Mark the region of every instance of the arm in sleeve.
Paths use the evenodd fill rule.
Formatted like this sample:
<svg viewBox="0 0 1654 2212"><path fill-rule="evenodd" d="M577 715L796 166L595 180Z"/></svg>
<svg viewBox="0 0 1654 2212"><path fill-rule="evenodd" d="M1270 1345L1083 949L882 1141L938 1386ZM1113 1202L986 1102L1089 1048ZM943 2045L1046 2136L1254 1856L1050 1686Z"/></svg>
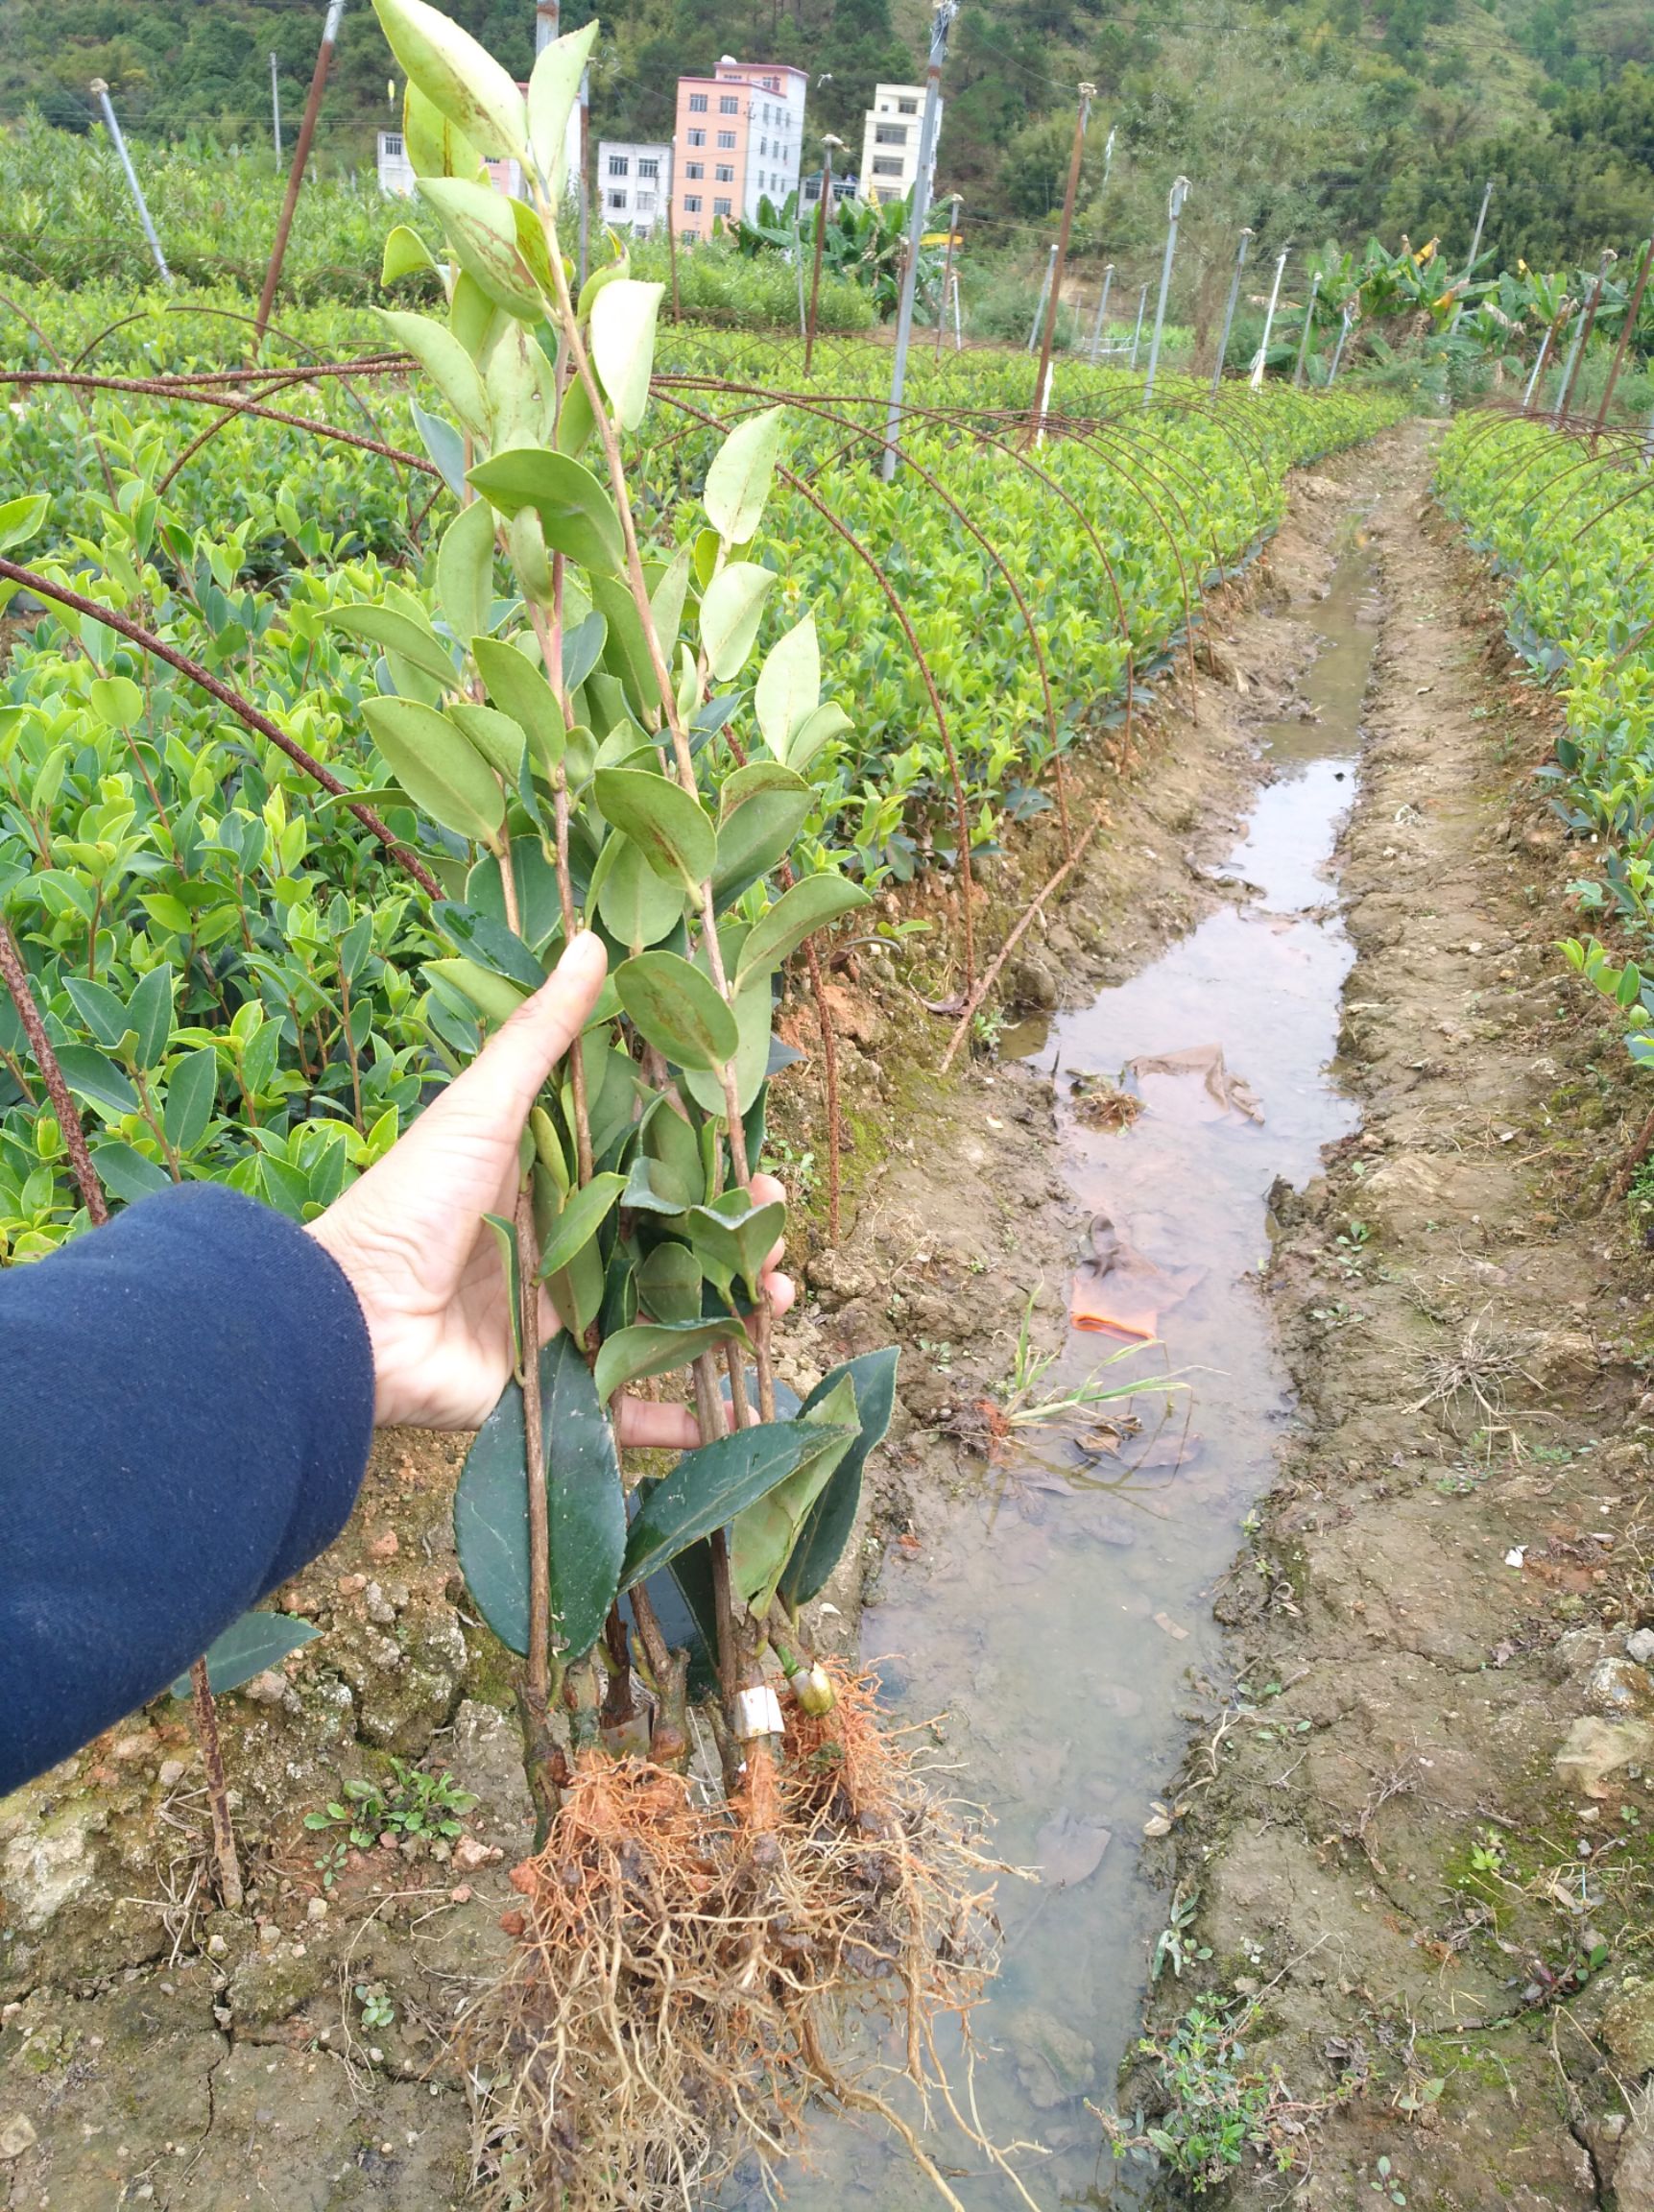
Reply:
<svg viewBox="0 0 1654 2212"><path fill-rule="evenodd" d="M367 1329L350 1285L322 1246L284 1217L221 1187L196 1183L144 1200L44 1261L0 1272L0 1794L59 1760L166 1687L233 1621L333 1540L348 1520L366 1465L372 1429L373 1369Z"/></svg>

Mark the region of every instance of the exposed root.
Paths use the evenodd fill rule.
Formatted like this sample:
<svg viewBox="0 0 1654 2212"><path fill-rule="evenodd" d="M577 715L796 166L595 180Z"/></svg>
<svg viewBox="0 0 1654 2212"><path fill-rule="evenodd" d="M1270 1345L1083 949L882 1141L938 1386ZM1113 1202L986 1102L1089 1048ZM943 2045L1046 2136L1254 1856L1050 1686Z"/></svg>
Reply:
<svg viewBox="0 0 1654 2212"><path fill-rule="evenodd" d="M698 1805L683 1776L649 1763L587 1752L576 1767L543 1850L512 1872L524 1906L505 1922L519 1943L508 1976L475 2005L460 2033L476 2106L475 2168L484 2201L503 2212L556 2206L559 2212L649 2212L703 2203L740 2160L772 2168L796 2146L812 2095L875 2117L902 2142L947 2204L957 2201L907 2121L856 2077L846 2028L900 2023L907 2067L923 2104L942 2086L932 2024L941 2014L968 2015L997 1960L992 1881L1000 1869L973 1849L964 1818L936 1795L879 1717L871 1682L836 1671L837 1706L820 1719L792 1707L779 1757L755 1757L748 1779L728 1804Z"/></svg>

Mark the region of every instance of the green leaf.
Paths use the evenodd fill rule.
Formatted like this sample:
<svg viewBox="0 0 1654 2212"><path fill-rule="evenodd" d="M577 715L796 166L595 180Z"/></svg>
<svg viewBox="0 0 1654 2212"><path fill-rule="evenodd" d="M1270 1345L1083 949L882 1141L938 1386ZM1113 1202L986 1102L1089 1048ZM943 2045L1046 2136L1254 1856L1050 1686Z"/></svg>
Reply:
<svg viewBox="0 0 1654 2212"><path fill-rule="evenodd" d="M719 1068L734 1055L741 1040L735 1018L708 977L680 954L653 950L622 963L613 977L622 1007L643 1037L683 1069L710 1070Z"/></svg>
<svg viewBox="0 0 1654 2212"><path fill-rule="evenodd" d="M434 106L414 82L406 84L403 102L404 151L416 176L461 176L473 179L486 175L481 156L465 133Z"/></svg>
<svg viewBox="0 0 1654 2212"><path fill-rule="evenodd" d="M649 395L659 306L664 286L623 278L607 285L593 301L590 317L590 349L593 367L620 427L635 430L642 421Z"/></svg>
<svg viewBox="0 0 1654 2212"><path fill-rule="evenodd" d="M720 912L784 859L817 801L813 789L803 779L774 761L754 762L726 779L722 790L717 862L713 878L714 897Z"/></svg>
<svg viewBox="0 0 1654 2212"><path fill-rule="evenodd" d="M658 1097L645 1114L639 1131L639 1155L654 1167L653 1186L658 1192L685 1206L702 1201L707 1180L699 1138L685 1117L665 1095Z"/></svg>
<svg viewBox="0 0 1654 2212"><path fill-rule="evenodd" d="M857 1440L857 1403L853 1382L847 1374L809 1414L800 1413L801 1425L832 1431L837 1441L806 1455L793 1472L737 1517L731 1533L730 1552L732 1586L760 1619L768 1610L807 1519L832 1475Z"/></svg>
<svg viewBox="0 0 1654 2212"><path fill-rule="evenodd" d="M443 617L461 642L486 631L493 597L494 521L487 502L479 500L463 507L443 535L436 564L436 591Z"/></svg>
<svg viewBox="0 0 1654 2212"><path fill-rule="evenodd" d="M640 1306L654 1322L682 1325L697 1322L701 1315L703 1276L699 1262L689 1248L674 1239L661 1242L636 1269L635 1279Z"/></svg>
<svg viewBox="0 0 1654 2212"><path fill-rule="evenodd" d="M781 636L765 659L755 683L754 704L759 726L772 754L784 762L790 734L817 707L820 701L821 667L819 644L813 613Z"/></svg>
<svg viewBox="0 0 1654 2212"><path fill-rule="evenodd" d="M507 1021L527 995L519 987L467 957L426 961L425 970L459 991L487 1020L497 1024Z"/></svg>
<svg viewBox="0 0 1654 2212"><path fill-rule="evenodd" d="M713 677L726 682L735 676L747 661L756 637L765 598L778 580L776 571L756 564L736 561L728 565L715 576L703 596L700 613L700 633Z"/></svg>
<svg viewBox="0 0 1654 2212"><path fill-rule="evenodd" d="M484 762L513 789L518 785L529 739L515 720L490 707L457 699L443 710L456 728L460 730Z"/></svg>
<svg viewBox="0 0 1654 2212"><path fill-rule="evenodd" d="M640 848L659 876L681 882L686 893L696 894L713 870L717 855L717 830L699 799L663 775L645 770L600 767L593 780L596 804L604 817Z"/></svg>
<svg viewBox="0 0 1654 2212"><path fill-rule="evenodd" d="M585 465L567 455L539 446L517 446L498 453L470 469L468 480L499 511L513 517L527 507L539 514L546 542L555 551L562 551L581 566L604 574L617 573L625 564L625 544L617 511L608 492Z"/></svg>
<svg viewBox="0 0 1654 2212"><path fill-rule="evenodd" d="M89 695L94 709L108 726L114 729L130 730L139 722L144 713L144 698L140 687L129 678L116 676L96 679L91 685Z"/></svg>
<svg viewBox="0 0 1654 2212"><path fill-rule="evenodd" d="M774 969L812 934L848 912L871 903L871 894L843 877L823 873L797 881L760 919L743 944L736 967L735 985L738 991L748 976Z"/></svg>
<svg viewBox="0 0 1654 2212"><path fill-rule="evenodd" d="M633 1160L621 1204L624 1208L659 1216L675 1218L683 1214L690 1200L683 1196L662 1169L660 1163L643 1157Z"/></svg>
<svg viewBox="0 0 1654 2212"><path fill-rule="evenodd" d="M135 1061L146 1073L160 1065L171 1032L175 977L171 966L163 962L144 975L135 988L127 1007L127 1021L136 1033Z"/></svg>
<svg viewBox="0 0 1654 2212"><path fill-rule="evenodd" d="M663 879L636 843L617 830L606 843L593 878L597 909L604 926L619 943L635 951L656 944L683 920L686 897L681 881Z"/></svg>
<svg viewBox="0 0 1654 2212"><path fill-rule="evenodd" d="M563 641L563 680L566 688L571 694L583 685L601 661L607 637L607 622L602 613L595 608L572 628L565 632Z"/></svg>
<svg viewBox="0 0 1654 2212"><path fill-rule="evenodd" d="M527 116L523 96L505 69L469 35L424 0L373 0L381 25L401 70L443 115L457 126L484 154L526 157L528 151Z"/></svg>
<svg viewBox="0 0 1654 2212"><path fill-rule="evenodd" d="M491 183L447 178L419 180L419 191L436 211L456 255L467 275L494 303L520 321L539 321L545 312L545 302L519 248L511 202Z"/></svg>
<svg viewBox="0 0 1654 2212"><path fill-rule="evenodd" d="M679 552L657 584L650 597L652 623L664 660L670 665L681 627L691 569L691 548L684 546Z"/></svg>
<svg viewBox="0 0 1654 2212"><path fill-rule="evenodd" d="M514 1370L520 1375L523 1361L521 1283L521 1256L515 1220L487 1211L482 1217L494 1236L507 1289L507 1302L512 1339Z"/></svg>
<svg viewBox="0 0 1654 2212"><path fill-rule="evenodd" d="M439 901L431 908L431 920L463 953L531 994L546 982L546 971L520 937L492 915L458 902Z"/></svg>
<svg viewBox="0 0 1654 2212"><path fill-rule="evenodd" d="M562 1325L577 1342L584 1340L586 1332L601 1311L606 1288L605 1269L598 1243L588 1237L579 1247L568 1265L541 1277ZM543 1250L553 1245L569 1195L560 1180L539 1165L534 1176L535 1222Z"/></svg>
<svg viewBox="0 0 1654 2212"><path fill-rule="evenodd" d="M230 1693L257 1674L277 1666L282 1659L317 1639L321 1632L309 1622L277 1612L254 1611L245 1614L211 1644L205 1655L209 1688L215 1695ZM173 1682L170 1694L177 1699L187 1699L193 1693L188 1671Z"/></svg>
<svg viewBox="0 0 1654 2212"><path fill-rule="evenodd" d="M133 1026L125 1004L107 985L72 974L64 974L62 983L77 1011L97 1042L109 1049L118 1049Z"/></svg>
<svg viewBox="0 0 1654 2212"><path fill-rule="evenodd" d="M791 1609L815 1598L826 1584L851 1534L858 1506L866 1458L886 1433L894 1410L898 1352L893 1346L861 1355L830 1370L806 1399L802 1413L817 1409L844 1378L851 1378L855 1388L858 1433L809 1512L780 1581L779 1594Z"/></svg>
<svg viewBox="0 0 1654 2212"><path fill-rule="evenodd" d="M737 1277L755 1301L763 1261L785 1228L786 1207L780 1200L754 1206L747 1192L737 1189L707 1204L692 1206L686 1217L686 1231L696 1251L725 1284Z"/></svg>
<svg viewBox="0 0 1654 2212"><path fill-rule="evenodd" d="M773 1005L768 972L749 978L746 985L735 993L732 1003L738 1040L734 1062L736 1089L740 1111L745 1114L758 1096L768 1073L771 1054ZM683 1077L683 1087L705 1113L722 1115L726 1105L721 1082L715 1074L686 1069Z"/></svg>
<svg viewBox="0 0 1654 2212"><path fill-rule="evenodd" d="M782 409L776 407L746 419L730 434L707 471L703 500L709 521L730 546L744 545L755 536L770 491L780 440Z"/></svg>
<svg viewBox="0 0 1654 2212"><path fill-rule="evenodd" d="M180 1155L188 1155L201 1142L210 1122L216 1103L218 1072L217 1053L211 1046L204 1046L175 1062L168 1076L163 1120L167 1142Z"/></svg>
<svg viewBox="0 0 1654 2212"><path fill-rule="evenodd" d="M0 503L0 552L7 551L36 535L45 520L51 503L46 493L28 494Z"/></svg>
<svg viewBox="0 0 1654 2212"><path fill-rule="evenodd" d="M117 1115L138 1111L139 1101L136 1091L125 1073L102 1052L90 1046L64 1045L57 1046L57 1057L69 1089L82 1097Z"/></svg>
<svg viewBox="0 0 1654 2212"><path fill-rule="evenodd" d="M380 276L381 286L388 286L409 275L437 268L437 264L423 239L408 226L396 225L385 240Z"/></svg>
<svg viewBox="0 0 1654 2212"><path fill-rule="evenodd" d="M583 450L596 430L596 417L584 382L577 377L566 388L556 430L555 442L558 451L573 456Z"/></svg>
<svg viewBox="0 0 1654 2212"><path fill-rule="evenodd" d="M621 1585L628 1589L667 1564L677 1553L734 1519L795 1471L803 1458L853 1436L853 1431L810 1428L800 1422L756 1424L683 1455L671 1474L648 1492L629 1530Z"/></svg>
<svg viewBox="0 0 1654 2212"><path fill-rule="evenodd" d="M605 665L623 682L627 705L643 721L658 721L660 709L660 696L648 643L629 588L617 579L594 573L589 578L592 599L606 620Z"/></svg>
<svg viewBox="0 0 1654 2212"><path fill-rule="evenodd" d="M565 1331L553 1339L540 1356L542 1422L547 1450L548 1528L553 1641L567 1656L581 1656L596 1643L617 1592L626 1538L626 1512L616 1443L592 1376L573 1339Z"/></svg>
<svg viewBox="0 0 1654 2212"><path fill-rule="evenodd" d="M598 1396L607 1404L615 1392L637 1381L691 1365L698 1356L729 1338L745 1339L743 1325L731 1314L687 1325L643 1324L620 1331L607 1338L599 1353L594 1372Z"/></svg>
<svg viewBox="0 0 1654 2212"><path fill-rule="evenodd" d="M626 1184L626 1177L615 1172L595 1175L589 1183L569 1197L558 1219L555 1233L544 1246L539 1273L542 1279L567 1268L595 1236L615 1206Z"/></svg>
<svg viewBox="0 0 1654 2212"><path fill-rule="evenodd" d="M538 764L550 776L563 758L567 735L562 713L543 671L513 645L478 635L471 639L471 651L491 699L528 736Z"/></svg>
<svg viewBox="0 0 1654 2212"><path fill-rule="evenodd" d="M453 1519L456 1551L467 1591L489 1627L505 1647L520 1656L527 1653L530 1578L525 1423L521 1388L515 1380L509 1382L470 1445L455 1490ZM547 1357L553 1348L549 1344L541 1352L542 1398Z"/></svg>
<svg viewBox="0 0 1654 2212"><path fill-rule="evenodd" d="M490 419L483 380L462 344L445 325L427 316L405 311L377 308L375 312L394 339L411 353L467 429L478 435L487 435Z"/></svg>
<svg viewBox="0 0 1654 2212"><path fill-rule="evenodd" d="M516 893L515 909L520 926L516 932L536 954L543 957L562 927L560 894L553 863L546 858L539 838L518 836L512 841L512 871ZM500 862L493 854L482 854L465 879L465 903L506 927Z"/></svg>
<svg viewBox="0 0 1654 2212"><path fill-rule="evenodd" d="M579 84L596 41L599 27L595 19L583 28L550 42L538 56L528 87L527 115L530 150L540 178L555 204L562 199L566 183L565 152L568 123L578 93Z"/></svg>
<svg viewBox="0 0 1654 2212"><path fill-rule="evenodd" d="M97 1145L91 1156L98 1177L112 1196L127 1202L132 1202L171 1187L172 1178L164 1167L124 1142L115 1141Z"/></svg>
<svg viewBox="0 0 1654 2212"><path fill-rule="evenodd" d="M836 703L828 702L820 706L794 728L786 749L785 758L788 766L802 775L806 774L817 754L832 739L853 728L851 718Z"/></svg>
<svg viewBox="0 0 1654 2212"><path fill-rule="evenodd" d="M441 711L417 701L383 698L363 701L363 712L375 743L396 779L416 806L444 828L481 844L493 841L500 832L506 805L498 783L467 739Z"/></svg>
<svg viewBox="0 0 1654 2212"><path fill-rule="evenodd" d="M451 654L435 632L392 607L370 604L356 604L326 609L323 618L327 626L366 639L406 661L448 688L459 681Z"/></svg>

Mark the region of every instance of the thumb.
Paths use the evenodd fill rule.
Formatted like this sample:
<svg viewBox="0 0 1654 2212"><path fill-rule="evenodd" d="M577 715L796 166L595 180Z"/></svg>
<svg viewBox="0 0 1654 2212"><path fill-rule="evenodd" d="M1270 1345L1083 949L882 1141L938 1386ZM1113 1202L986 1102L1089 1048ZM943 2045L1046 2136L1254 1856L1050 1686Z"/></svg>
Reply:
<svg viewBox="0 0 1654 2212"><path fill-rule="evenodd" d="M577 1037L596 1002L606 975L607 954L601 940L588 929L578 934L567 947L550 979L508 1019L467 1071L450 1086L447 1097L515 1134L526 1120L546 1075Z"/></svg>

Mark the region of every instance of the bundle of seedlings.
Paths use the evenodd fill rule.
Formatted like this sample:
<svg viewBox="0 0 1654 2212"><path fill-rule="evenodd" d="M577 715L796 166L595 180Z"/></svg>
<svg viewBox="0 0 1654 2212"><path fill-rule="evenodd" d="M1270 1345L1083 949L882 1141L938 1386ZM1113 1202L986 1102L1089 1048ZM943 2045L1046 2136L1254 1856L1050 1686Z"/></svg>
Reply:
<svg viewBox="0 0 1654 2212"><path fill-rule="evenodd" d="M702 526L658 547L638 539L621 448L645 421L660 287L633 280L618 257L576 289L557 233L569 119L597 25L547 46L525 94L475 41L421 0L374 0L407 84L404 145L448 241L445 315L387 312L389 330L437 386L446 412L415 417L460 506L434 557L432 589L333 609L330 619L379 649L367 724L445 893L431 915L453 952L427 965L429 1027L457 1072L587 927L604 937L611 970L591 1020L542 1089L496 1229L516 1334L515 1374L471 1448L455 1497L458 1555L475 1607L521 1664L519 1697L539 1847L515 1872L515 1962L467 2018L463 2046L478 2098L477 2173L498 2204L587 2208L683 2203L747 2155L782 2155L813 2093L883 2116L951 2195L900 2115L839 2068L850 2015L890 2024L921 2092L944 2095L932 2024L973 2004L995 1957L987 1864L881 1720L869 1687L810 1660L799 1623L851 1532L866 1458L891 1418L896 1353L871 1352L831 1371L800 1406L778 1389L765 1275L785 1206L757 1185L781 965L868 894L828 869L794 877L790 860L822 803L808 771L849 718L824 701L815 622L805 612L743 681L779 572L752 556L779 448L779 410L747 419L709 458ZM624 1467L612 1413L617 1392L677 1375L692 1394L701 1442L667 1470ZM389 241L385 278L435 265L421 240L401 228ZM494 189L483 154L516 164L524 198Z"/></svg>

